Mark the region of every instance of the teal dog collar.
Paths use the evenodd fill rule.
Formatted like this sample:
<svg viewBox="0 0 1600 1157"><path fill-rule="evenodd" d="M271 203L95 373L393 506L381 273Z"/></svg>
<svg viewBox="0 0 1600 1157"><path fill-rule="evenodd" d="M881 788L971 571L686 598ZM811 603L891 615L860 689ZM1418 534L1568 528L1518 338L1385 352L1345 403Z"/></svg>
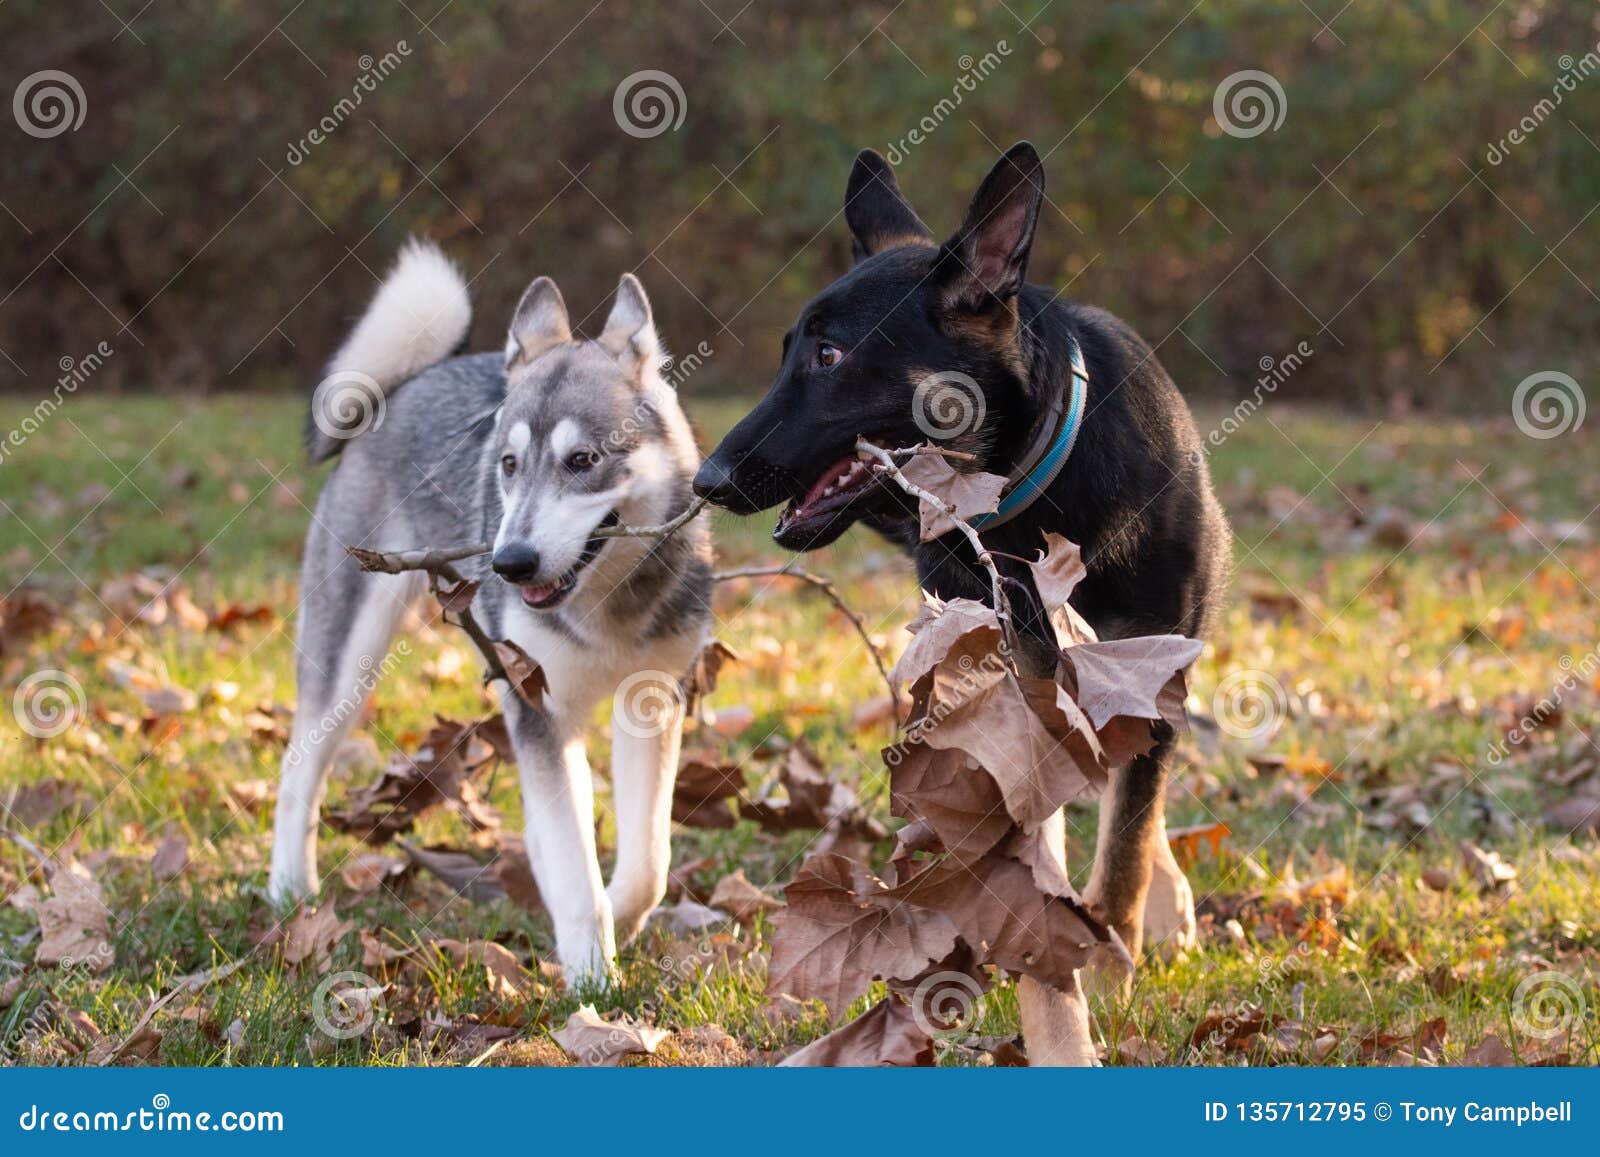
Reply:
<svg viewBox="0 0 1600 1157"><path fill-rule="evenodd" d="M1056 479L1071 453L1077 438L1085 410L1088 376L1079 343L1073 338L1069 351L1071 384L1064 413L1058 421L1055 435L1041 451L1036 447L1013 474L995 512L977 516L970 520L973 527L981 532L994 529L1015 517L1030 506Z"/></svg>

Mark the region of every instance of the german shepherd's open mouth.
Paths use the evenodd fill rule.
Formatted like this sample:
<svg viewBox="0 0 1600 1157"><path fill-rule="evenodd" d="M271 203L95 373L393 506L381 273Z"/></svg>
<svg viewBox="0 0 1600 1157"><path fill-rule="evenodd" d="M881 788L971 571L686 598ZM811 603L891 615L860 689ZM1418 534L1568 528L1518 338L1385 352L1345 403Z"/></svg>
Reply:
<svg viewBox="0 0 1600 1157"><path fill-rule="evenodd" d="M788 549L801 549L834 523L841 520L849 524L866 514L883 509L894 490L876 468L876 464L865 452L857 450L829 465L804 493L790 500L780 515L773 532L774 541Z"/></svg>

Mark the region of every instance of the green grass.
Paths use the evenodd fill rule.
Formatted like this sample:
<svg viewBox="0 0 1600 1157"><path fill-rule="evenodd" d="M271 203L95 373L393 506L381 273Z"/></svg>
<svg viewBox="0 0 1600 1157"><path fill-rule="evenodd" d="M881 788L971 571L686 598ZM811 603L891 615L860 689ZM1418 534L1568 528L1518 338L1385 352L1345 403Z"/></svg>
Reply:
<svg viewBox="0 0 1600 1157"><path fill-rule="evenodd" d="M1275 1057L1303 1063L1366 1063L1362 1038L1378 1031L1404 1037L1443 1017L1442 1060L1455 1061L1492 1033L1529 1061L1552 1047L1526 1032L1516 988L1551 969L1569 978L1578 1008L1558 1049L1578 1064L1600 1061L1600 860L1593 843L1544 823L1545 809L1571 795L1596 795L1596 687L1564 690L1561 720L1496 763L1488 755L1518 715L1599 645L1600 553L1583 521L1600 500L1591 431L1535 442L1506 423L1381 421L1267 407L1215 450L1212 469L1240 539L1230 609L1190 682L1197 719L1170 798L1170 824L1227 823L1220 858L1205 852L1189 871L1204 922L1202 949L1177 962L1147 961L1131 1001L1099 1011L1098 1030L1112 1046L1130 1035L1171 1060L1239 1064L1246 1052L1186 1046L1207 1012L1242 1016L1251 1005L1331 1032L1331 1048L1293 1045ZM50 853L75 856L94 870L114 915L115 965L107 972L31 967L0 1022L5 1056L27 1063L79 1063L96 1038L118 1041L176 975L250 955L240 970L161 1012L161 1063L390 1064L564 1062L547 1033L563 1025L580 995L530 986L515 1000L494 995L482 971L437 955L397 971L374 1032L340 1042L316 1030L312 994L326 973L366 967L355 930L340 941L325 967L287 967L261 899L271 811L240 804L229 788L275 777L282 743L251 731L249 712L293 703L292 632L299 545L320 479L299 457L300 402L282 397L73 400L0 465L0 575L41 592L66 613L48 633L0 651L4 693L36 670L64 669L83 687L87 713L61 737L39 742L7 723L0 752L0 791L57 777L79 787L84 804L19 832ZM782 584L719 595L720 635L740 653L709 705L750 708L755 723L732 739L700 727L685 743L760 771L756 750L802 735L885 816L888 796L875 754L889 730L852 725L852 708L883 691L857 637L823 599ZM597 999L679 1031L654 1063L759 1063L826 1030L819 1011L775 1011L763 993L764 925L692 944L653 931L624 953L622 984ZM551 954L548 925L505 902L473 904L428 878L410 878L394 892L352 893L334 869L360 846L329 832L321 850L330 897L354 927L412 947L438 938L501 941L526 963ZM417 743L436 713L467 719L487 710L466 640L436 622L416 632L412 654L378 687L364 731L380 754ZM900 556L859 530L806 564L832 577L892 649L916 607L915 583ZM674 855L702 891L737 867L758 883L784 883L799 863L810 832L775 838L744 821L730 831L679 830ZM273 616L223 633L118 621L106 585L139 570L180 577L198 606L267 602ZM1256 742L1217 732L1215 688L1242 670L1275 690L1283 724ZM173 737L146 733L128 669L200 697ZM716 519L720 557L727 566L778 560L764 519ZM1483 896L1460 866L1461 839L1495 850L1519 870L1512 890ZM0 904L0 954L20 967L32 958L35 915ZM147 861L167 829L189 839L190 867L170 883L155 880ZM0 893L40 880L34 858L17 843L0 840ZM418 842L474 846L462 821L435 813L414 834ZM1015 1000L1002 987L986 1003L981 1034L1015 1032ZM1299 896L1292 886L1347 866L1350 886L1328 901ZM515 776L500 768L489 789L510 827L520 824ZM739 416L739 403L702 400L692 407L709 437ZM1094 814L1070 813L1075 864L1092 852ZM335 804L372 769L338 770L329 797ZM471 1027L510 1026L516 1034L491 1050ZM718 1024L734 1042L715 1048L687 1030ZM0 404L0 431L18 427L29 407ZM1329 921L1306 950L1297 938L1319 916ZM609 765L603 732L590 749L597 772ZM1282 769L1253 767L1249 755L1286 756ZM1446 873L1441 892L1422 882L1427 870ZM1378 530L1351 531L1353 512Z"/></svg>

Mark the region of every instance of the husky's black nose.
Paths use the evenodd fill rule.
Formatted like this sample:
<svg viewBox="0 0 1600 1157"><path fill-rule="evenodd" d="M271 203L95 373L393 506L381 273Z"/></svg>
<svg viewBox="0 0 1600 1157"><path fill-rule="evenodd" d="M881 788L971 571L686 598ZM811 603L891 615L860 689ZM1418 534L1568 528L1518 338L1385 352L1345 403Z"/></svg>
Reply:
<svg viewBox="0 0 1600 1157"><path fill-rule="evenodd" d="M495 551L492 557L492 567L495 573L507 581L516 584L529 583L538 576L541 562L538 552L525 543L511 543Z"/></svg>

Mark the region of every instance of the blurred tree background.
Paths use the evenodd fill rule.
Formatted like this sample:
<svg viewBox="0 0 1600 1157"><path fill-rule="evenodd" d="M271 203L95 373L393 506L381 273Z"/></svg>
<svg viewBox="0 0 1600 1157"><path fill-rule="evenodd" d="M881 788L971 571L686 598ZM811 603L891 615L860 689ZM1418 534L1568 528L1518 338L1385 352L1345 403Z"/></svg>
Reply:
<svg viewBox="0 0 1600 1157"><path fill-rule="evenodd" d="M13 97L0 172L0 388L37 393L102 340L116 351L86 390L307 389L407 233L437 237L474 279L476 346L495 346L520 288L541 272L556 276L578 316L601 307L624 268L640 272L673 348L716 351L687 388L758 390L771 375L781 334L801 303L849 262L840 201L851 157L864 145L892 154L903 186L936 231L952 229L976 183L1005 146L1026 137L1048 154L1049 189L1030 278L1119 312L1148 338L1186 391L1227 397L1249 391L1263 364L1305 341L1317 352L1280 392L1340 404L1502 407L1518 379L1537 369L1593 369L1600 225L1600 27L1595 4L1570 0L1256 0L1075 4L1060 0L753 0L469 2L11 0L0 8L0 77ZM49 137L23 131L22 88L41 69L67 73L83 91L82 125ZM1219 86L1243 69L1268 73L1283 95L1255 136L1225 132L1214 105ZM667 73L683 94L656 135L627 131L615 108L619 85L642 69Z"/></svg>

